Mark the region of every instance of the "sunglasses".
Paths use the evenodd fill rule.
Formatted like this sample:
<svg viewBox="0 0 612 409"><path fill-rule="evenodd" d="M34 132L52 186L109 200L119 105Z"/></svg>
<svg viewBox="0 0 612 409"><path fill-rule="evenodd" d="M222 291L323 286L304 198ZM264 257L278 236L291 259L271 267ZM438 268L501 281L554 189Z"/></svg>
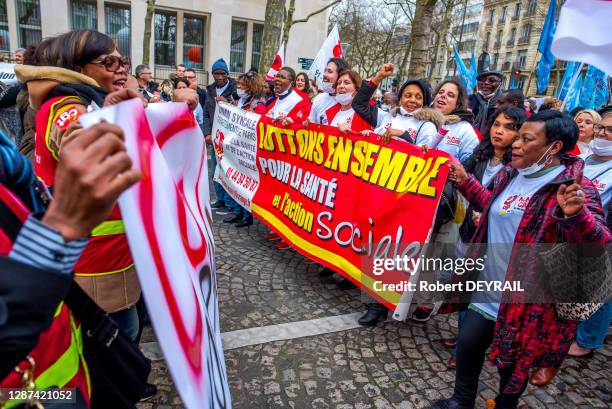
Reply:
<svg viewBox="0 0 612 409"><path fill-rule="evenodd" d="M490 76L490 77L483 78L478 80L479 83L483 83L494 84L501 81L498 77L494 76Z"/></svg>
<svg viewBox="0 0 612 409"><path fill-rule="evenodd" d="M90 64L103 65L108 72L116 72L122 67L128 71L129 71L131 63L129 57L120 57L109 55L101 60L97 61L92 61Z"/></svg>

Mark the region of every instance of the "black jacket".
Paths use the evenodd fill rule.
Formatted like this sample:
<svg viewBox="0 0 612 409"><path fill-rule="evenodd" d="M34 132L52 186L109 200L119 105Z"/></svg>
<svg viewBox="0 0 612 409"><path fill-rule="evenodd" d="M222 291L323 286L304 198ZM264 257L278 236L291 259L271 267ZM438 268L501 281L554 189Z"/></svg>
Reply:
<svg viewBox="0 0 612 409"><path fill-rule="evenodd" d="M216 86L214 82L208 86L206 90L207 95L206 96L205 106L203 106L204 116L203 130L205 135L211 135L214 118L214 114L216 106ZM236 92L236 81L228 76L229 84L222 94L220 95L230 102L238 99Z"/></svg>
<svg viewBox="0 0 612 409"><path fill-rule="evenodd" d="M357 115L358 115L370 125L374 128L376 127L378 120L378 106L370 104L370 101L377 88L369 83L369 81L363 81L361 87L355 96L352 103L352 107Z"/></svg>
<svg viewBox="0 0 612 409"><path fill-rule="evenodd" d="M196 90L199 98L199 102L203 110L204 110L206 104L207 96L207 91L204 89L198 86Z"/></svg>

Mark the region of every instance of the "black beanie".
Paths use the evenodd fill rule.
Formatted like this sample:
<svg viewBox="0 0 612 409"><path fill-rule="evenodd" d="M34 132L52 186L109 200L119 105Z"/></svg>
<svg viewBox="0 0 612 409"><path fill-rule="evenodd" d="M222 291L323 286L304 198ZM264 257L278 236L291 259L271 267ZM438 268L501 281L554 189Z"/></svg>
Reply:
<svg viewBox="0 0 612 409"><path fill-rule="evenodd" d="M404 90L407 86L412 84L416 85L421 89L423 93L424 99L423 107L428 107L432 102L432 98L429 85L426 81L422 80L408 80L403 83L399 90L398 95L398 100L400 100Z"/></svg>

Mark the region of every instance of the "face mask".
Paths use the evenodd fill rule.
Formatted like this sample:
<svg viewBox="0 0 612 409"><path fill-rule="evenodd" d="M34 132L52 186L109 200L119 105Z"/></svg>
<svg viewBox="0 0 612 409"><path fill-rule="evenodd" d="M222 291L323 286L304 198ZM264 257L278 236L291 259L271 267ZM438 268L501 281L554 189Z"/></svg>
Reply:
<svg viewBox="0 0 612 409"><path fill-rule="evenodd" d="M338 94L334 97L336 101L337 102L341 105L345 106L346 105L350 105L353 99L353 95L349 93L346 93L342 94Z"/></svg>
<svg viewBox="0 0 612 409"><path fill-rule="evenodd" d="M541 170L552 161L552 155L548 155L549 150L551 149L553 145L551 145L537 161L531 165L525 168L517 169L520 175L526 176L534 174ZM543 162L541 163L542 158L545 158Z"/></svg>
<svg viewBox="0 0 612 409"><path fill-rule="evenodd" d="M327 82L323 82L322 85L321 90L326 93L333 93L335 90L334 85L331 83Z"/></svg>
<svg viewBox="0 0 612 409"><path fill-rule="evenodd" d="M248 94L245 90L241 89L237 89L237 94L239 97L240 98L244 98L248 96Z"/></svg>
<svg viewBox="0 0 612 409"><path fill-rule="evenodd" d="M404 116L408 116L412 114L407 111L402 107L400 107L399 110L400 115Z"/></svg>
<svg viewBox="0 0 612 409"><path fill-rule="evenodd" d="M386 112L389 112L389 105L385 104L382 104L380 107L380 109Z"/></svg>
<svg viewBox="0 0 612 409"><path fill-rule="evenodd" d="M605 138L594 138L589 144L589 146L595 155L600 156L612 156L612 141L608 140Z"/></svg>

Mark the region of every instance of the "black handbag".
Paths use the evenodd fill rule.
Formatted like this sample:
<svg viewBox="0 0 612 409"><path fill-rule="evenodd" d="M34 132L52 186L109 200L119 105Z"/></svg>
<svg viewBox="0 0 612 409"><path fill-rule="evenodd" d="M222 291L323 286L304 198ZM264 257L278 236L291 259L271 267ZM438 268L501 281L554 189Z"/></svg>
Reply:
<svg viewBox="0 0 612 409"><path fill-rule="evenodd" d="M137 345L128 338L108 316L77 284L74 282L65 301L74 315L81 323L83 341L84 355L89 368L92 390L91 409L101 408L128 408L133 409L143 394L151 368L151 363L144 355Z"/></svg>
<svg viewBox="0 0 612 409"><path fill-rule="evenodd" d="M605 245L571 245L563 241L539 253L544 264L546 272L546 277L558 316L565 319L577 321L585 321L598 310L612 295L612 270L609 255ZM558 235L561 239L563 235L558 228Z"/></svg>

